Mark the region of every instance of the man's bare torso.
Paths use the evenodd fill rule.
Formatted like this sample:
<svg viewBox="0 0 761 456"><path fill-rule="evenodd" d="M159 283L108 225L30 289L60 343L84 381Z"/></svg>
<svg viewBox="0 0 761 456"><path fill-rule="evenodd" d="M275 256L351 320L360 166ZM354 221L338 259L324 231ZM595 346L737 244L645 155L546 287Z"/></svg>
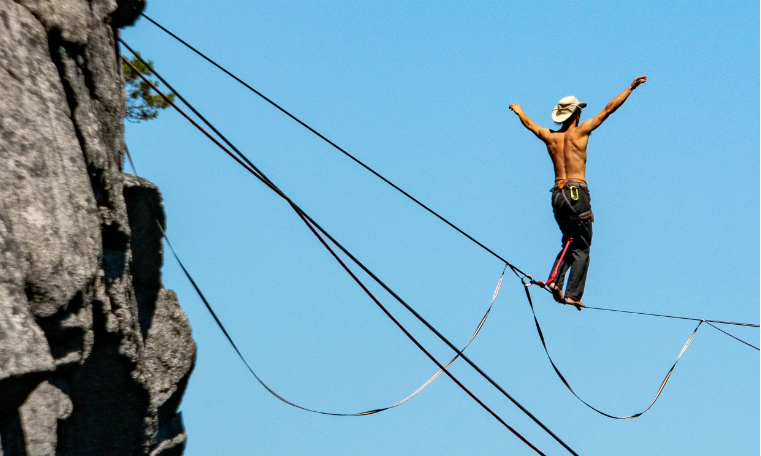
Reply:
<svg viewBox="0 0 761 456"><path fill-rule="evenodd" d="M624 103L634 89L647 81L647 76L639 76L623 92L610 101L602 111L592 118L579 125L581 111L578 107L570 118L566 118L561 129L557 131L552 131L538 125L525 114L519 104L512 104L508 107L519 116L522 124L546 144L548 152L552 160L555 174L555 180L568 179L576 179L585 180L587 146L590 134Z"/></svg>
<svg viewBox="0 0 761 456"><path fill-rule="evenodd" d="M568 179L577 179L585 181L585 175L587 152L587 146L590 135L579 132L579 128L575 126L571 126L567 131L550 131L546 143L547 149L553 163L555 176L555 180Z"/></svg>

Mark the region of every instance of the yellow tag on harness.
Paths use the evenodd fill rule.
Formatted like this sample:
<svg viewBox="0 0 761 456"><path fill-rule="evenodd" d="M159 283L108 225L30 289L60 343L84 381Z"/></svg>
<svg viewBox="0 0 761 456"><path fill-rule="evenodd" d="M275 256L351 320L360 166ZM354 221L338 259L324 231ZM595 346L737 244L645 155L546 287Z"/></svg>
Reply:
<svg viewBox="0 0 761 456"><path fill-rule="evenodd" d="M571 199L574 201L578 201L579 199L579 188L576 186L569 186Z"/></svg>

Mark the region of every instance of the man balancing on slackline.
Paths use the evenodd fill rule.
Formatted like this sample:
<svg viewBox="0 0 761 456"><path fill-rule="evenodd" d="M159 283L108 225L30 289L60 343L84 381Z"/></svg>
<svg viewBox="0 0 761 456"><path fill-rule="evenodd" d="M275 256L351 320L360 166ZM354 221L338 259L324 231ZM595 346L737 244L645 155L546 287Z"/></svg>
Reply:
<svg viewBox="0 0 761 456"><path fill-rule="evenodd" d="M546 283L538 282L538 284L550 288L556 301L560 303L575 305L579 311L584 306L580 301L583 294L589 262L589 255L592 238L592 225L594 218L591 207L591 200L585 178L588 139L591 133L625 102L634 89L647 81L647 76L639 76L622 93L609 102L601 112L591 119L579 124L581 111L588 104L579 102L575 96L563 97L552 111L553 122L563 125L556 132L538 126L524 113L520 105L514 103L508 107L518 115L523 125L545 143L553 163L555 175L555 186L551 189L553 213L563 235L562 240L563 246L554 263L550 278ZM570 274L564 296L562 289L565 276L570 268Z"/></svg>

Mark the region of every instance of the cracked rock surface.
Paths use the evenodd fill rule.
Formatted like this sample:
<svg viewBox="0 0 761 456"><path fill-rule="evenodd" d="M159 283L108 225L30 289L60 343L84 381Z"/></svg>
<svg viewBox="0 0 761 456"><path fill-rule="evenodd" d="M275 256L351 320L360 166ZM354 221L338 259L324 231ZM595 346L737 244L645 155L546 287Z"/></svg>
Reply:
<svg viewBox="0 0 761 456"><path fill-rule="evenodd" d="M160 227L165 223L160 191L150 182L122 173L124 144L123 123L125 100L116 39L119 27L131 24L145 5L137 0L0 0L0 281L0 456L67 455L182 455L186 438L178 408L195 361L195 346L188 321L173 291L164 289L160 278L163 258Z"/></svg>

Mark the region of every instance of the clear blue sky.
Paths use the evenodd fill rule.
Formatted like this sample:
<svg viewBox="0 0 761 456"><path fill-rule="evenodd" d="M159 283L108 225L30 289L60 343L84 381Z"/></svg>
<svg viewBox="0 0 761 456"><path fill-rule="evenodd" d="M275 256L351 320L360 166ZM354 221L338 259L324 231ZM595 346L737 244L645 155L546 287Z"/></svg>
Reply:
<svg viewBox="0 0 761 456"><path fill-rule="evenodd" d="M759 2L410 2L149 2L147 13L522 269L544 280L561 241L550 207L551 163L542 145L507 108L517 102L538 123L551 128L550 110L561 97L572 94L589 104L582 118L590 118L640 74L650 78L590 139L587 176L597 217L585 303L591 306L759 323ZM283 201L236 165L177 114L166 110L155 121L127 126L127 142L141 174L162 188L171 240L250 362L271 388L298 404L327 411L355 412L393 404L419 387L436 369L352 282ZM144 19L122 34L276 183L455 344L465 344L487 307L503 265L279 112L182 47ZM759 353L707 326L700 329L654 409L634 421L614 421L596 414L575 399L556 376L544 354L519 280L507 275L491 316L469 351L470 357L573 448L582 455L759 454ZM165 258L164 284L175 290L190 319L198 346L198 362L181 407L189 436L186 455L313 455L534 454L443 375L419 397L392 411L361 418L326 417L297 410L270 396L246 371L171 258ZM532 292L551 353L568 380L585 400L612 414L631 414L645 409L696 323L692 322L577 310L554 303L548 293ZM548 455L568 453L461 361L451 371L514 427ZM452 353L375 285L379 297L441 361ZM730 332L758 345L759 329L727 327Z"/></svg>

